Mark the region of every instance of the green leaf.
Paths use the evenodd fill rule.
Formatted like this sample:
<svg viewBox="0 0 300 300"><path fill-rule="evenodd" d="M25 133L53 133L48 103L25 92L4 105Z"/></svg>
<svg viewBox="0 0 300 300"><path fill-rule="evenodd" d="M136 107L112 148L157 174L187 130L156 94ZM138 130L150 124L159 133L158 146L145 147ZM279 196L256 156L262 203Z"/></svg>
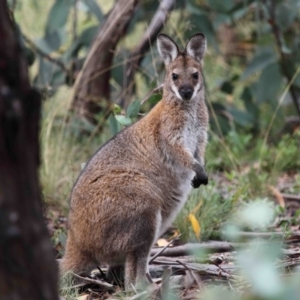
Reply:
<svg viewBox="0 0 300 300"><path fill-rule="evenodd" d="M251 115L254 121L256 127L259 119L259 107L253 101L253 99L251 91L249 87L245 87L240 98L243 100L246 111Z"/></svg>
<svg viewBox="0 0 300 300"><path fill-rule="evenodd" d="M89 47L94 39L96 35L99 28L98 26L91 26L83 31L80 35L78 39L79 43L84 46Z"/></svg>
<svg viewBox="0 0 300 300"><path fill-rule="evenodd" d="M116 119L116 118L112 113L109 118L109 123L110 129L113 135L117 134L120 130L120 124Z"/></svg>
<svg viewBox="0 0 300 300"><path fill-rule="evenodd" d="M151 104L155 105L156 104L162 99L162 94L160 93L156 93L158 94L152 94L147 101L148 102Z"/></svg>
<svg viewBox="0 0 300 300"><path fill-rule="evenodd" d="M285 31L290 28L290 27L294 21L298 13L298 10L295 3L292 3L294 2L290 0L277 4L276 9L275 16L277 24L278 24L282 31Z"/></svg>
<svg viewBox="0 0 300 300"><path fill-rule="evenodd" d="M136 100L134 101L128 106L126 115L128 115L126 116L132 118L137 116L140 110L141 105L139 100Z"/></svg>
<svg viewBox="0 0 300 300"><path fill-rule="evenodd" d="M116 115L121 114L122 109L121 108L118 104L114 104L113 112L115 116Z"/></svg>
<svg viewBox="0 0 300 300"><path fill-rule="evenodd" d="M102 11L101 9L95 0L85 0L85 3L88 7L90 11L90 12L94 13L100 23L101 22L104 20L104 16Z"/></svg>
<svg viewBox="0 0 300 300"><path fill-rule="evenodd" d="M72 0L56 0L50 11L49 15L48 16L48 20L46 26L46 33L50 33L56 30L63 28L66 24L70 11L70 10L73 5L74 4Z"/></svg>
<svg viewBox="0 0 300 300"><path fill-rule="evenodd" d="M280 89L283 78L281 73L279 64L276 62L269 65L263 70L259 79L257 83L256 92L256 97L258 102L261 103L268 101L272 103L276 103L278 99L276 97L279 90Z"/></svg>
<svg viewBox="0 0 300 300"><path fill-rule="evenodd" d="M117 82L120 87L123 87L123 83L125 74L126 58L128 58L130 53L129 52L128 50L124 49L120 49L118 52L118 54L114 56L113 65L112 63L110 74L111 72L111 77Z"/></svg>
<svg viewBox="0 0 300 300"><path fill-rule="evenodd" d="M209 5L214 11L222 13L227 13L231 11L235 6L235 2L237 1L231 0L225 0L227 1L221 0L207 0L207 1Z"/></svg>
<svg viewBox="0 0 300 300"><path fill-rule="evenodd" d="M201 16L203 15L207 15L208 11L206 7L202 6L200 6L194 1L187 1L187 5L186 8L189 13Z"/></svg>
<svg viewBox="0 0 300 300"><path fill-rule="evenodd" d="M126 117L123 115L116 115L115 117L118 122L122 125L126 125L124 126L130 125L132 124L132 120L130 118Z"/></svg>
<svg viewBox="0 0 300 300"><path fill-rule="evenodd" d="M250 63L247 66L244 72L241 77L241 80L245 80L252 75L257 72L260 71L272 63L273 63L278 60L277 59L276 53L275 53L273 48L268 47L266 48L258 49Z"/></svg>
<svg viewBox="0 0 300 300"><path fill-rule="evenodd" d="M189 18L190 22L193 27L188 32L188 36L198 33L199 31L205 34L209 46L213 46L215 50L219 51L218 50L218 44L216 40L216 36L213 25L207 14L203 14L199 15L199 13L192 13Z"/></svg>
<svg viewBox="0 0 300 300"><path fill-rule="evenodd" d="M232 93L234 89L234 84L233 86L232 82L228 81L224 81L221 86L220 89L223 92L227 94L232 94Z"/></svg>
<svg viewBox="0 0 300 300"><path fill-rule="evenodd" d="M229 108L228 111L233 117L235 122L241 126L244 127L251 127L253 121L253 116L247 112L242 111L234 108Z"/></svg>
<svg viewBox="0 0 300 300"><path fill-rule="evenodd" d="M65 74L61 69L60 67L45 59L42 56L38 55L39 63L39 68L38 73L34 80L34 84L38 89L43 90L48 90L50 86L51 87L54 88L64 84L65 82ZM52 89L52 93L56 91Z"/></svg>
<svg viewBox="0 0 300 300"><path fill-rule="evenodd" d="M77 40L71 44L71 45L64 54L64 60L68 62L70 59L78 56L78 52L84 47L89 48L91 44L95 37L99 27L97 26L91 26L83 31L79 36Z"/></svg>
<svg viewBox="0 0 300 300"><path fill-rule="evenodd" d="M45 52L48 53L50 53L58 49L62 44L65 40L66 36L65 31L63 28L60 30L56 30L51 32L46 33L45 37L42 38L37 40L36 42L39 48Z"/></svg>

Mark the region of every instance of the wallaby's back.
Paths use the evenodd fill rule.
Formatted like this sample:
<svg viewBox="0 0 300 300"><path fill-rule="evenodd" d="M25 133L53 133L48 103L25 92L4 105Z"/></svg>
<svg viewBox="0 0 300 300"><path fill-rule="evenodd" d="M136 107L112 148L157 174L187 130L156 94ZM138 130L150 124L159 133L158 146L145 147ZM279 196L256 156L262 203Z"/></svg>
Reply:
<svg viewBox="0 0 300 300"><path fill-rule="evenodd" d="M208 114L204 99L204 90L201 63L205 48L205 37L201 34L192 37L183 53L179 52L177 45L166 35L159 35L159 51L166 64L166 77L164 85L163 99L144 118L121 132L100 148L88 163L80 175L72 190L70 210L68 222L69 229L65 256L61 266L63 272L70 270L79 273L87 272L101 263L107 263L111 265L125 264L125 284L127 288L144 278L147 270L147 262L150 250L155 241L171 223L186 200L192 184L196 188L202 183L206 184L207 178L203 168L205 147L207 138Z"/></svg>

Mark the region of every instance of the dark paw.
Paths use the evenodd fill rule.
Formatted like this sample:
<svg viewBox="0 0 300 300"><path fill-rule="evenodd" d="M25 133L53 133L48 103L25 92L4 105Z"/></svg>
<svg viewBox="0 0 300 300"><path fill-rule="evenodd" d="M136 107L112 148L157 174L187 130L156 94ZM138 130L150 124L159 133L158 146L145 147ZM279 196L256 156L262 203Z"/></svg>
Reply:
<svg viewBox="0 0 300 300"><path fill-rule="evenodd" d="M208 184L208 178L206 174L202 174L202 176L200 177L195 176L192 180L191 183L192 187L195 188L199 188L201 184L206 185Z"/></svg>

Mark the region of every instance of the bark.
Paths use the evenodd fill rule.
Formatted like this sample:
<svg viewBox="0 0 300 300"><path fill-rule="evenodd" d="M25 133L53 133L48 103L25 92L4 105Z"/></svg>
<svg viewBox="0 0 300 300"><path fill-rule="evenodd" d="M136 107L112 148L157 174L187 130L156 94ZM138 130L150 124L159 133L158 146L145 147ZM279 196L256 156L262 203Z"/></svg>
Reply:
<svg viewBox="0 0 300 300"><path fill-rule="evenodd" d="M6 1L0 0L0 132L0 262L0 300L7 300L29 299L34 300L46 299L53 300L58 299L57 280L57 268L46 226L43 219L40 188L38 178L39 154L39 125L41 101L40 95L31 88L28 78L27 68L17 36L16 30L9 14Z"/></svg>
<svg viewBox="0 0 300 300"><path fill-rule="evenodd" d="M129 103L129 98L132 93L134 85L134 75L144 56L147 51L148 51L155 41L159 32L160 32L164 25L169 15L169 12L173 9L175 2L174 0L162 0L150 24L140 42L137 47L133 50L129 57L125 73L126 75L124 79L123 90L120 103L121 107L127 107Z"/></svg>
<svg viewBox="0 0 300 300"><path fill-rule="evenodd" d="M110 99L110 87L109 83L110 75L110 70L113 60L115 50L119 41L123 36L128 25L133 15L137 0L118 0L98 34L90 50L84 65L75 83L75 92L73 98L73 108L79 116L84 117L96 124L96 122L94 115L104 111L110 110L112 106Z"/></svg>

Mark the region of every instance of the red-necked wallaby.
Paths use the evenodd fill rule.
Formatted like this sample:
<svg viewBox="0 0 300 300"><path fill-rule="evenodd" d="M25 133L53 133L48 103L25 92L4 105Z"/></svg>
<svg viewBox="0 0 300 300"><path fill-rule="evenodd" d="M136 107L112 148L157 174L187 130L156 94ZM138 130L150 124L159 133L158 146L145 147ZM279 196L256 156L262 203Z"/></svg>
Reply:
<svg viewBox="0 0 300 300"><path fill-rule="evenodd" d="M202 62L206 47L206 40L204 35L200 33L191 37L186 46L185 50L181 52L175 42L165 34L158 35L158 50L165 64L166 70L162 100L142 119L122 131L100 148L87 164L73 187L68 222L68 235L65 255L61 263L61 272L72 271L79 274L88 272L100 264L106 263L111 266L125 264L125 289L129 288L145 279L149 254L151 248L159 236L166 230L186 201L191 187L197 188L208 181L204 168L204 157L207 140L208 113L205 101L204 81L202 74Z"/></svg>

